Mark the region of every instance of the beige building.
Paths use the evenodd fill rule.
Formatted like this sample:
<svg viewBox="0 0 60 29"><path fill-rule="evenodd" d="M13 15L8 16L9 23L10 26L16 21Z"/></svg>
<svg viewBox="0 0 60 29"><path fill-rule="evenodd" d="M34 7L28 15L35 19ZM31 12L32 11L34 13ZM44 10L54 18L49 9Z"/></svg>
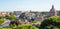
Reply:
<svg viewBox="0 0 60 29"><path fill-rule="evenodd" d="M3 16L10 15L11 12L0 12L0 16Z"/></svg>

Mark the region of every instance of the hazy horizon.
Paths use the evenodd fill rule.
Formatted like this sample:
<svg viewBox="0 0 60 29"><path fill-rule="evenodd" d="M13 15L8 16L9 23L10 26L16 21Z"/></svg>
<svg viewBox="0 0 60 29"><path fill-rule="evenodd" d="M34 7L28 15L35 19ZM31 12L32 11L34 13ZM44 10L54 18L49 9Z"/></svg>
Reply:
<svg viewBox="0 0 60 29"><path fill-rule="evenodd" d="M60 6L59 2L60 4L60 0L0 0L0 11L31 11L29 10L34 11L40 11L38 12L45 11L49 11L51 8L53 4L56 10L60 10L60 9L59 5Z"/></svg>

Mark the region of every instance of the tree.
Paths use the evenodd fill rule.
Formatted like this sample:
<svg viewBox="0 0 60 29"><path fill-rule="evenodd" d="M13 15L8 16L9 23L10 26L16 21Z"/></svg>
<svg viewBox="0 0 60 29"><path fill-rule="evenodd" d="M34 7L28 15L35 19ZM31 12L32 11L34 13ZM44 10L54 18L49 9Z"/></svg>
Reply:
<svg viewBox="0 0 60 29"><path fill-rule="evenodd" d="M25 25L21 25L13 29L39 29L37 27L27 24L23 24Z"/></svg>
<svg viewBox="0 0 60 29"><path fill-rule="evenodd" d="M0 16L0 19L4 18L2 17L4 16Z"/></svg>
<svg viewBox="0 0 60 29"><path fill-rule="evenodd" d="M4 23L5 20L1 19L0 22L0 24Z"/></svg>
<svg viewBox="0 0 60 29"><path fill-rule="evenodd" d="M54 29L55 27L60 28L60 17L58 16L54 16L50 17L46 19L41 23L40 28L41 29L48 29L46 28L50 29ZM49 27L50 28L47 27L48 25Z"/></svg>
<svg viewBox="0 0 60 29"><path fill-rule="evenodd" d="M13 26L4 28L0 28L1 29L39 29L37 27L33 26L31 25L33 24L24 24L17 26Z"/></svg>
<svg viewBox="0 0 60 29"><path fill-rule="evenodd" d="M15 20L17 18L13 15L10 15L6 17L11 20Z"/></svg>
<svg viewBox="0 0 60 29"><path fill-rule="evenodd" d="M28 21L30 22L34 22L35 20L35 18L33 18Z"/></svg>

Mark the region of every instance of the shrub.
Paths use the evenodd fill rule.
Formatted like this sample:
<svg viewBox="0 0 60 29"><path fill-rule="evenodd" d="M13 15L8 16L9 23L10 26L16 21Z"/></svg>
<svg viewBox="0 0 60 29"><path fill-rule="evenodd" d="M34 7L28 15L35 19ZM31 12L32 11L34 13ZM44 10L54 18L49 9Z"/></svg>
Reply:
<svg viewBox="0 0 60 29"><path fill-rule="evenodd" d="M0 20L0 24L4 23L5 20L1 19Z"/></svg>

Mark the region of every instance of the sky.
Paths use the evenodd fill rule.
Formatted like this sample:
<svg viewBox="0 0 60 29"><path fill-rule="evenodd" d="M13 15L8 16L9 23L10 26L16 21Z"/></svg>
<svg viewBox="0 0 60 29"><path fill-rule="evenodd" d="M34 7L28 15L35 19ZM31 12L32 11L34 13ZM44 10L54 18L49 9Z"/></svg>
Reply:
<svg viewBox="0 0 60 29"><path fill-rule="evenodd" d="M31 11L29 10L34 11L40 11L38 12L45 11L49 11L51 8L53 4L56 10L60 10L60 0L0 0L0 11Z"/></svg>

